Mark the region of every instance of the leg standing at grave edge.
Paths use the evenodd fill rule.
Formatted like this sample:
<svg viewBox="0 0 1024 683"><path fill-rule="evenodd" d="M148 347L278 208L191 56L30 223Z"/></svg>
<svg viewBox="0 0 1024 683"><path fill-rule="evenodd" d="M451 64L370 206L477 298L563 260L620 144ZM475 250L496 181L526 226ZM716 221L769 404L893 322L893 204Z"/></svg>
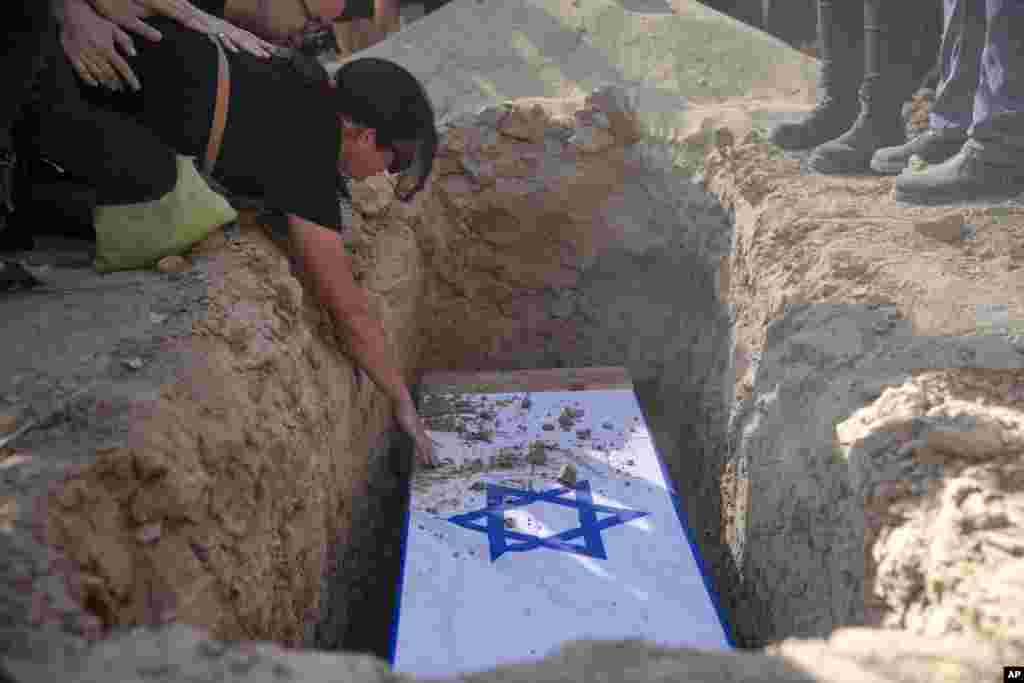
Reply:
<svg viewBox="0 0 1024 683"><path fill-rule="evenodd" d="M915 62L913 37L920 31L921 22L916 4L879 0L865 0L863 4L864 74L859 91L860 111L851 128L837 138L818 146L813 152L808 163L812 170L826 174L862 173L870 171L870 158L878 148L904 143L905 135L901 114L901 104L912 92L927 69L918 68ZM929 52L929 63L935 52Z"/></svg>
<svg viewBox="0 0 1024 683"><path fill-rule="evenodd" d="M12 189L14 160L11 130L23 107L30 97L34 75L40 66L46 32L54 30L55 24L49 3L39 0L8 0L0 5L0 22L5 28L0 41L4 45L0 63L0 75L3 79L3 96L0 100L0 234L4 231L8 215L13 209Z"/></svg>
<svg viewBox="0 0 1024 683"><path fill-rule="evenodd" d="M971 199L1008 199L1024 191L1024 3L1019 0L945 0L945 26L942 45L942 81L930 117L930 132L917 144L879 151L873 163L880 170L898 170L914 153L926 163L936 164L916 173L907 168L895 181L894 195L897 200L917 204L938 204Z"/></svg>
<svg viewBox="0 0 1024 683"><path fill-rule="evenodd" d="M818 56L821 62L818 85L818 104L801 122L778 124L770 134L771 141L779 147L793 150L817 147L832 140L832 144L818 155L820 172L840 172L853 169L866 170L870 155L859 148L872 145L873 132L882 130L888 121L890 132L897 130L901 99L909 95L916 84L934 63L938 45L940 9L934 0L911 7L900 3L889 3L881 8L876 0L862 3L857 0L818 0ZM835 139L845 132L856 119L856 136L847 137L840 146ZM888 35L900 35L898 46L891 50L885 41ZM902 85L898 83L900 72L908 68L911 74ZM891 102L882 102L883 94L890 92ZM865 80L865 69L868 65L871 78Z"/></svg>

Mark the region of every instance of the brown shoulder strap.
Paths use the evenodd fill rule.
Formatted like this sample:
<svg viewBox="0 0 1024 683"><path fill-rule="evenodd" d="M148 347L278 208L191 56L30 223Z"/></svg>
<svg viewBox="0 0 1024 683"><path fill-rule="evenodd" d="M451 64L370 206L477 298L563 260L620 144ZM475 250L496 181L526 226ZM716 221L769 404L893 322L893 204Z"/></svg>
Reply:
<svg viewBox="0 0 1024 683"><path fill-rule="evenodd" d="M204 172L208 175L212 174L218 158L227 120L230 89L230 77L228 61L223 47L217 37L212 37L218 51L218 68L216 96L213 119L204 162Z"/></svg>

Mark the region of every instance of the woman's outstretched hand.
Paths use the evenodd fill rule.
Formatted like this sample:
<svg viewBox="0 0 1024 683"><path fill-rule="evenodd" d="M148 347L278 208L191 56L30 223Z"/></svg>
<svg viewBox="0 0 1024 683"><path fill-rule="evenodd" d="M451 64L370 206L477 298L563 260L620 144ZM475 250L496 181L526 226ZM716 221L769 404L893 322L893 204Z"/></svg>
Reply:
<svg viewBox="0 0 1024 683"><path fill-rule="evenodd" d="M206 33L223 43L225 47L234 52L245 51L258 57L269 57L278 52L278 47L248 31L238 27L225 20L210 15L206 15L207 28Z"/></svg>
<svg viewBox="0 0 1024 683"><path fill-rule="evenodd" d="M249 32L199 9L186 0L89 0L97 12L124 29L158 42L163 36L160 32L143 21L146 16L159 15L171 18L185 26L220 40L228 49L235 51L244 50L258 57L269 57L276 49L274 45Z"/></svg>
<svg viewBox="0 0 1024 683"><path fill-rule="evenodd" d="M396 405L396 414L398 421L402 427L413 439L415 443L416 458L419 464L428 467L435 467L438 463L436 448L441 445L429 437L416 409L415 404L410 400L405 400Z"/></svg>
<svg viewBox="0 0 1024 683"><path fill-rule="evenodd" d="M158 31L141 20L145 17L155 15L167 16L194 30L205 32L205 21L198 9L185 0L88 0L98 13L125 29L153 41L160 41L163 35Z"/></svg>
<svg viewBox="0 0 1024 683"><path fill-rule="evenodd" d="M135 53L133 42L127 33L112 22L99 15L91 6L82 0L70 0L65 4L64 19L61 29L61 44L68 59L82 80L92 86L102 84L110 90L120 91L125 83L136 91L141 88L138 78L120 52L130 55Z"/></svg>

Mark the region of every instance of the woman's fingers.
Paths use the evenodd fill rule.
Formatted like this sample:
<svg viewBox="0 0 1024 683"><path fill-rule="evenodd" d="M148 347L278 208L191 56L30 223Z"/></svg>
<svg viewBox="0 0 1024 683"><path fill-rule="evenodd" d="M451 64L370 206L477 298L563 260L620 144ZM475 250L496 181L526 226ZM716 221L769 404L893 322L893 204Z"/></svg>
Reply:
<svg viewBox="0 0 1024 683"><path fill-rule="evenodd" d="M236 29L223 34L225 44L230 43L236 52L240 49L256 56L267 58L272 55L273 46L254 35L240 29Z"/></svg>
<svg viewBox="0 0 1024 683"><path fill-rule="evenodd" d="M72 60L72 66L85 83L93 87L98 87L99 81L95 78L93 76L87 66L83 63L81 59Z"/></svg>
<svg viewBox="0 0 1024 683"><path fill-rule="evenodd" d="M131 56L136 56L136 51L134 47L134 43L130 36L122 29L115 27L113 34L114 34L114 40L123 52Z"/></svg>
<svg viewBox="0 0 1024 683"><path fill-rule="evenodd" d="M111 89L110 78L107 72L100 63L96 60L92 54L83 51L80 60L86 70L91 74L93 79L106 88Z"/></svg>
<svg viewBox="0 0 1024 683"><path fill-rule="evenodd" d="M136 91L141 90L141 85L129 64L125 61L123 57L115 51L109 58L115 72L115 75L132 87Z"/></svg>
<svg viewBox="0 0 1024 683"><path fill-rule="evenodd" d="M82 52L82 60L93 75L107 88L116 91L121 90L121 80L115 68L111 65L109 57L94 50Z"/></svg>
<svg viewBox="0 0 1024 683"><path fill-rule="evenodd" d="M230 36L225 33L219 33L217 36L221 43L229 50L233 52L239 52L238 47L234 43Z"/></svg>
<svg viewBox="0 0 1024 683"><path fill-rule="evenodd" d="M259 56L267 58L271 57L273 53L272 53L270 48L268 44L261 40L260 40L255 44L253 45L250 51Z"/></svg>
<svg viewBox="0 0 1024 683"><path fill-rule="evenodd" d="M162 33L139 18L134 18L121 23L129 30L140 35L153 42L159 42L162 38Z"/></svg>

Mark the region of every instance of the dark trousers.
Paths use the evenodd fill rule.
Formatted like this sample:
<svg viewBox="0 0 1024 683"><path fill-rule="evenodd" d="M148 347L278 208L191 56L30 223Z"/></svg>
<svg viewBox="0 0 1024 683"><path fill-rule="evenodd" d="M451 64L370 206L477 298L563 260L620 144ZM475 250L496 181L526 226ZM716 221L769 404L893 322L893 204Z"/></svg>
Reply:
<svg viewBox="0 0 1024 683"><path fill-rule="evenodd" d="M993 119L1024 118L1024 4L1018 0L945 0L941 60L942 78L930 116L930 124L933 128L960 127L970 130L971 134L992 124Z"/></svg>
<svg viewBox="0 0 1024 683"><path fill-rule="evenodd" d="M0 99L0 149L11 148L11 129L22 109L29 99L34 75L40 63L47 34L53 31L55 25L48 2L44 0L6 0L0 4L0 26L4 27L0 35L0 91L3 95Z"/></svg>
<svg viewBox="0 0 1024 683"><path fill-rule="evenodd" d="M16 129L17 147L20 154L29 157L41 157L56 163L68 173L70 180L93 188L97 204L127 204L154 200L170 192L177 182L175 151L131 117L90 104L83 95L84 88L63 52L55 29L44 34L44 63L39 75L36 98L26 109Z"/></svg>

